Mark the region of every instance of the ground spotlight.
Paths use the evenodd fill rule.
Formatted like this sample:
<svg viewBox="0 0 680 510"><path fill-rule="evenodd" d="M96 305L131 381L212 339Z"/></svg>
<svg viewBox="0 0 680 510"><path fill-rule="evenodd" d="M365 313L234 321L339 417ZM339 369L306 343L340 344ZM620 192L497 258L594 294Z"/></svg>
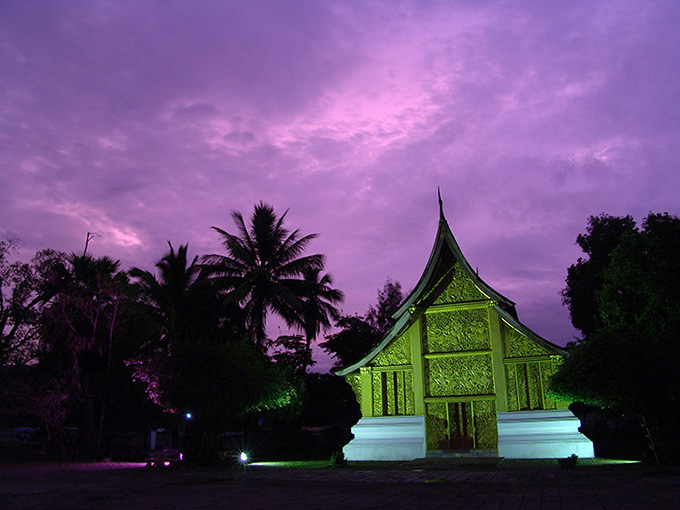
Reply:
<svg viewBox="0 0 680 510"><path fill-rule="evenodd" d="M241 452L239 458L241 462L245 464L246 463L248 462L248 456L245 452Z"/></svg>

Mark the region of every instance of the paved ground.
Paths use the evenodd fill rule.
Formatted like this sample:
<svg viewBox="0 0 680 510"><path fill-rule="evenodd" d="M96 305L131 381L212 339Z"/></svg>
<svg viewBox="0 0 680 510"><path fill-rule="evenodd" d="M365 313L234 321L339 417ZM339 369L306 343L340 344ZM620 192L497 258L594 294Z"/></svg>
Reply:
<svg viewBox="0 0 680 510"><path fill-rule="evenodd" d="M0 509L76 509L185 508L192 509L253 508L299 509L425 508L636 509L680 508L680 468L634 464L610 464L598 460L581 461L575 469L558 468L556 461L516 461L493 459L431 459L406 463L362 463L344 468L316 467L311 469L295 465L252 465L245 469L188 470L183 468L148 469L139 464L107 463L77 464L0 464Z"/></svg>

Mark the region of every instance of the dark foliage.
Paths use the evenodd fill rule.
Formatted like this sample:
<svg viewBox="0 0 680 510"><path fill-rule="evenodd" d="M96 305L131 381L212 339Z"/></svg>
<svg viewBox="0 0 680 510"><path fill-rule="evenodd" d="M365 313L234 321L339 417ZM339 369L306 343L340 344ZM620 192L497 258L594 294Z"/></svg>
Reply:
<svg viewBox="0 0 680 510"><path fill-rule="evenodd" d="M597 295L603 284L603 273L610 263L612 253L623 237L634 234L637 230L635 222L631 216L618 217L602 214L589 217L586 233L577 235L577 243L587 257L578 259L576 263L569 267L565 287L562 292L563 302L569 309L573 326L585 335L595 332L598 318L598 308Z"/></svg>
<svg viewBox="0 0 680 510"><path fill-rule="evenodd" d="M621 222L610 222L619 240L606 255L600 245L600 257L609 261L602 269L594 296L596 313L592 331L571 348L562 366L551 382L552 392L559 398L612 408L639 418L651 440L656 457L668 460L680 460L680 442L674 429L680 416L680 381L676 374L680 356L676 335L680 328L680 219L666 214L649 213L639 230L624 217ZM599 234L597 238L583 237L584 244L593 252L599 239L608 239L604 246L609 248L612 237ZM619 236L622 221L627 233Z"/></svg>
<svg viewBox="0 0 680 510"><path fill-rule="evenodd" d="M309 244L317 235L313 234L300 237L297 230L291 232L283 226L286 212L278 218L270 204L261 203L255 206L252 218L248 226L239 211L231 213L239 233L232 234L218 227L212 227L221 236L226 255L210 255L203 258L216 284L229 301L243 306L249 334L257 347L264 352L267 346L266 317L269 312L273 312L285 320L289 327L305 328L303 299L306 288L302 276L305 271L324 268L324 255L302 255Z"/></svg>
<svg viewBox="0 0 680 510"><path fill-rule="evenodd" d="M64 457L99 458L109 454L113 439L122 434L149 428L158 415L155 408L145 398L143 386L132 382L132 370L125 364L157 330L152 317L136 303L135 290L129 283L127 274L119 270L119 262L107 257L71 254L52 266L43 281L44 288L53 296L42 312L40 333L41 339L39 361L26 403L32 413L40 417L43 424L49 452Z"/></svg>
<svg viewBox="0 0 680 510"><path fill-rule="evenodd" d="M284 370L273 363L248 340L242 314L236 304L225 299L194 258L191 262L187 256L187 246L180 246L176 252L170 244L170 250L157 264L159 276L135 268L130 272L140 286L142 302L149 308L159 324L158 333L130 363L134 368L135 377L146 385L147 393L152 400L176 417L175 426L185 428L185 413L192 415L182 447L190 459L203 463L219 460L220 433L238 429L244 425L248 413L283 407L297 400L296 387L288 381Z"/></svg>
<svg viewBox="0 0 680 510"><path fill-rule="evenodd" d="M393 315L401 304L404 298L401 287L400 282L393 282L388 278L383 288L378 291L377 303L375 307L370 306L365 318L381 336L386 335L394 324L395 321Z"/></svg>
<svg viewBox="0 0 680 510"><path fill-rule="evenodd" d="M369 353L389 331L395 322L392 316L403 300L403 296L399 282L392 282L389 278L382 289L378 291L378 297L376 306L370 306L365 316L341 316L336 323L337 332L327 336L326 341L320 344L322 348L334 356L336 360L335 369L345 367L359 360Z"/></svg>
<svg viewBox="0 0 680 510"><path fill-rule="evenodd" d="M335 357L336 361L334 368L341 368L350 365L364 357L382 338L381 334L368 322L360 316L344 316L339 319L336 324L339 331L326 337L326 341L320 344L323 349L330 353Z"/></svg>

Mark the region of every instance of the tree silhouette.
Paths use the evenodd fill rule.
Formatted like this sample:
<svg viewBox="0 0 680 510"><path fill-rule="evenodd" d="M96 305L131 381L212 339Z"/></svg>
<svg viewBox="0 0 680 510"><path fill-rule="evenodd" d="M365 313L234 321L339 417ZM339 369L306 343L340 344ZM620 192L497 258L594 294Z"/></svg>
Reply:
<svg viewBox="0 0 680 510"><path fill-rule="evenodd" d="M155 264L158 271L158 277L152 273L135 267L130 270L129 274L137 283L142 293L145 303L151 307L162 326L162 342L167 349L174 341L181 341L181 335L188 330L207 330L216 326L220 319L219 302L204 269L198 262L198 257L194 257L190 262L188 258L188 245L180 245L177 252L169 242L169 251Z"/></svg>
<svg viewBox="0 0 680 510"><path fill-rule="evenodd" d="M311 342L316 339L319 333L331 327L331 322L339 319L339 312L335 305L340 303L344 298L343 292L331 287L333 280L330 274L322 274L320 268L309 267L303 270L304 289L302 315L305 335L305 363L302 368L303 373L311 363Z"/></svg>
<svg viewBox="0 0 680 510"><path fill-rule="evenodd" d="M598 309L597 296L601 289L604 281L603 276L605 269L609 266L613 250L625 236L633 235L637 230L635 222L631 216L617 217L605 214L589 217L586 233L577 235L577 243L587 257L578 259L576 263L569 267L566 282L566 286L562 291L563 303L569 310L573 326L578 329L585 335L592 333L597 329L598 315Z"/></svg>
<svg viewBox="0 0 680 510"><path fill-rule="evenodd" d="M176 252L169 243L169 251L157 264L158 276L134 267L130 272L142 291L141 299L153 312L160 324L159 336L133 361L135 378L146 384L148 396L180 420L189 411L192 415L190 435L188 431L181 449L188 457L201 462L211 462L217 459L220 434L226 430L233 430L248 412L258 409L285 406L296 398L295 388L286 381L284 371L278 368L246 338L246 330L242 323L241 311L236 303L227 303L207 276L207 268L199 265L195 257L191 262L187 256L187 246L180 246Z"/></svg>
<svg viewBox="0 0 680 510"><path fill-rule="evenodd" d="M220 236L227 255L214 254L206 256L202 259L209 267L215 282L232 302L241 304L244 308L249 333L256 346L263 351L267 348L266 323L267 313L271 311L283 318L289 327L304 327L303 299L305 295L304 281L300 277L307 270L324 268L324 256L319 254L301 256L317 233L300 237L297 230L291 232L283 226L286 213L277 218L272 206L262 202L255 206L252 217L248 226L240 212L233 212L232 216L237 226L238 234L232 234L218 227L212 227Z"/></svg>
<svg viewBox="0 0 680 510"><path fill-rule="evenodd" d="M370 306L365 318L382 336L387 334L395 322L392 316L404 299L400 282L394 282L388 278L385 283L383 289L378 291L377 303L375 307Z"/></svg>
<svg viewBox="0 0 680 510"><path fill-rule="evenodd" d="M393 282L388 278L383 288L378 291L377 302L375 306L371 305L364 316L339 316L335 325L338 330L326 337L326 341L320 344L322 348L335 357L336 362L333 368L337 369L348 366L364 357L389 331L395 322L392 316L403 300L400 282Z"/></svg>
<svg viewBox="0 0 680 510"><path fill-rule="evenodd" d="M120 262L106 256L97 258L87 255L70 254L63 262L54 264L48 285L55 297L44 307L42 321L42 345L41 366L52 371L53 377L69 393L79 415L78 444L80 454L95 457L101 455L102 441L107 413L107 402L113 389L108 382L114 362L122 362L115 354L117 340L115 332L119 322L121 305L126 299L129 286L127 275L119 270Z"/></svg>
<svg viewBox="0 0 680 510"><path fill-rule="evenodd" d="M592 255L595 241L619 239L602 252L604 265L586 286L597 289L592 298L596 316L591 320L592 330L585 329L583 338L571 347L562 365L551 381L551 392L561 400L582 402L611 408L641 418L659 458L677 461L680 457L680 441L677 435L677 425L680 415L677 401L680 390L677 375L680 353L677 347L677 333L680 329L680 218L668 215L650 213L639 230L630 218L606 218L612 231L602 232L594 239L593 217L587 236L579 236L579 244ZM625 226L625 234L619 234L622 222ZM581 267L589 262L579 260ZM604 226L599 222L598 229Z"/></svg>
<svg viewBox="0 0 680 510"><path fill-rule="evenodd" d="M42 306L53 296L46 283L46 278L52 266L63 261L64 254L49 250L39 251L28 264L11 260L18 247L17 241L11 240L0 241L0 365L22 365L35 359L39 342L39 320Z"/></svg>

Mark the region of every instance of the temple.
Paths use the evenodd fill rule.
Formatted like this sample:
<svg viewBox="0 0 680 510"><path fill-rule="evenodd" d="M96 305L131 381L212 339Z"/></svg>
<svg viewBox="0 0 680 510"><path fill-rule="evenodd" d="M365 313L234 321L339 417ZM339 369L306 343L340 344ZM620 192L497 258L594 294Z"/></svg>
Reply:
<svg viewBox="0 0 680 510"><path fill-rule="evenodd" d="M336 372L345 378L354 391L363 417L352 429L355 438L343 449L348 460L409 460L440 452L473 452L510 457L560 457L575 453L582 457L593 457L592 443L578 432L579 421L568 411L566 404L554 401L546 392L549 377L554 373L565 351L536 334L518 320L514 303L484 282L464 257L446 221L440 195L439 200L439 226L435 242L423 274L414 289L393 316L396 323L380 343L361 360Z"/></svg>

